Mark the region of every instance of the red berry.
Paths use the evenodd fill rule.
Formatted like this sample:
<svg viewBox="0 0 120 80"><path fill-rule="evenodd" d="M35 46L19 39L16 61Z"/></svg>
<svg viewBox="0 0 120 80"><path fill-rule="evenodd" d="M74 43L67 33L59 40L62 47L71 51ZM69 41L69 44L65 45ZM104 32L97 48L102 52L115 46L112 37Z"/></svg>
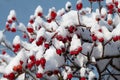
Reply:
<svg viewBox="0 0 120 80"><path fill-rule="evenodd" d="M38 78L42 78L43 76L43 74L41 73L36 73L36 77Z"/></svg>
<svg viewBox="0 0 120 80"><path fill-rule="evenodd" d="M9 24L6 24L6 28L9 32L11 29Z"/></svg>
<svg viewBox="0 0 120 80"><path fill-rule="evenodd" d="M52 71L48 71L47 74L48 76L52 76L53 74L53 72Z"/></svg>
<svg viewBox="0 0 120 80"><path fill-rule="evenodd" d="M56 53L59 55L63 54L62 53L62 50L60 49L56 49Z"/></svg>
<svg viewBox="0 0 120 80"><path fill-rule="evenodd" d="M46 49L49 49L49 45L50 47L49 43L45 43L44 46Z"/></svg>
<svg viewBox="0 0 120 80"><path fill-rule="evenodd" d="M41 62L40 60L36 60L35 64L36 62L36 66L39 66Z"/></svg>
<svg viewBox="0 0 120 80"><path fill-rule="evenodd" d="M82 46L78 47L78 52L81 52L82 51L82 47L80 47Z"/></svg>
<svg viewBox="0 0 120 80"><path fill-rule="evenodd" d="M36 56L32 55L29 57L31 61L35 61L35 57Z"/></svg>
<svg viewBox="0 0 120 80"><path fill-rule="evenodd" d="M6 51L4 50L2 50L2 54L5 55L6 53Z"/></svg>
<svg viewBox="0 0 120 80"><path fill-rule="evenodd" d="M16 32L16 28L11 28L11 32Z"/></svg>
<svg viewBox="0 0 120 80"><path fill-rule="evenodd" d="M51 19L54 20L56 18L57 14L55 11L51 11L51 15L50 13L51 17Z"/></svg>
<svg viewBox="0 0 120 80"><path fill-rule="evenodd" d="M48 24L49 23L53 22L52 21L51 17L50 19L47 19Z"/></svg>
<svg viewBox="0 0 120 80"><path fill-rule="evenodd" d="M102 32L102 29L97 30L100 32Z"/></svg>
<svg viewBox="0 0 120 80"><path fill-rule="evenodd" d="M7 21L9 22L7 23L12 24L13 21L11 19Z"/></svg>
<svg viewBox="0 0 120 80"><path fill-rule="evenodd" d="M82 77L78 80L86 80L86 78L84 77Z"/></svg>
<svg viewBox="0 0 120 80"><path fill-rule="evenodd" d="M30 69L33 67L34 63L32 62L31 62L27 64L27 68Z"/></svg>
<svg viewBox="0 0 120 80"><path fill-rule="evenodd" d="M74 26L70 26L68 29L69 32L72 33L75 31L75 27Z"/></svg>
<svg viewBox="0 0 120 80"><path fill-rule="evenodd" d="M113 41L118 41L119 40L119 36L114 36L113 39Z"/></svg>
<svg viewBox="0 0 120 80"><path fill-rule="evenodd" d="M15 53L19 51L20 50L16 48L12 51Z"/></svg>
<svg viewBox="0 0 120 80"><path fill-rule="evenodd" d="M29 41L31 44L34 40L34 38L30 38Z"/></svg>
<svg viewBox="0 0 120 80"><path fill-rule="evenodd" d="M113 12L114 11L110 9L109 11L108 9L108 14L112 14Z"/></svg>
<svg viewBox="0 0 120 80"><path fill-rule="evenodd" d="M21 65L24 63L21 59L20 62Z"/></svg>
<svg viewBox="0 0 120 80"><path fill-rule="evenodd" d="M103 42L104 40L104 38L99 38L99 40L98 38L99 42Z"/></svg>
<svg viewBox="0 0 120 80"><path fill-rule="evenodd" d="M55 75L57 75L59 72L59 70L54 70L53 73Z"/></svg>
<svg viewBox="0 0 120 80"><path fill-rule="evenodd" d="M112 25L113 21L111 20L109 20L107 21L109 25Z"/></svg>
<svg viewBox="0 0 120 80"><path fill-rule="evenodd" d="M27 36L24 32L23 37L23 38L27 38Z"/></svg>
<svg viewBox="0 0 120 80"><path fill-rule="evenodd" d="M40 63L43 68L44 68L46 61L46 59L44 57L40 59Z"/></svg>
<svg viewBox="0 0 120 80"><path fill-rule="evenodd" d="M117 8L118 6L118 1L115 1L114 3Z"/></svg>
<svg viewBox="0 0 120 80"><path fill-rule="evenodd" d="M91 36L93 41L96 41L97 39L97 38L94 34Z"/></svg>
<svg viewBox="0 0 120 80"><path fill-rule="evenodd" d="M118 8L118 12L120 13L120 8Z"/></svg>
<svg viewBox="0 0 120 80"><path fill-rule="evenodd" d="M34 20L32 19L30 19L29 23L33 24L34 22Z"/></svg>
<svg viewBox="0 0 120 80"><path fill-rule="evenodd" d="M62 42L65 43L67 42L67 38L63 38Z"/></svg>
<svg viewBox="0 0 120 80"><path fill-rule="evenodd" d="M27 27L27 31L30 33L33 33L34 31L32 27Z"/></svg>
<svg viewBox="0 0 120 80"><path fill-rule="evenodd" d="M8 76L8 79L13 80L14 80L15 76L15 74L14 73L10 73Z"/></svg>
<svg viewBox="0 0 120 80"><path fill-rule="evenodd" d="M112 3L107 5L108 10L112 10L114 7L114 5Z"/></svg>
<svg viewBox="0 0 120 80"><path fill-rule="evenodd" d="M8 78L8 75L6 74L3 75L4 78Z"/></svg>
<svg viewBox="0 0 120 80"><path fill-rule="evenodd" d="M20 63L19 65L17 65L18 72L21 72L23 67L22 66Z"/></svg>
<svg viewBox="0 0 120 80"><path fill-rule="evenodd" d="M19 49L21 46L19 43L14 45L13 44L13 48Z"/></svg>
<svg viewBox="0 0 120 80"><path fill-rule="evenodd" d="M63 41L63 36L62 35L58 35L56 36L57 40L62 41Z"/></svg>
<svg viewBox="0 0 120 80"><path fill-rule="evenodd" d="M67 79L72 79L73 75L71 73L67 75Z"/></svg>
<svg viewBox="0 0 120 80"><path fill-rule="evenodd" d="M15 15L14 17L13 15L12 20L15 21L16 19Z"/></svg>
<svg viewBox="0 0 120 80"><path fill-rule="evenodd" d="M39 46L43 44L43 42L44 41L40 40L36 42L36 45Z"/></svg>
<svg viewBox="0 0 120 80"><path fill-rule="evenodd" d="M83 6L83 4L82 3L78 3L77 5L76 3L76 8L77 10L81 10Z"/></svg>
<svg viewBox="0 0 120 80"><path fill-rule="evenodd" d="M74 55L78 55L79 54L78 50L73 50L69 52L71 53L69 54Z"/></svg>
<svg viewBox="0 0 120 80"><path fill-rule="evenodd" d="M37 15L41 17L42 15L41 11L40 13L39 11Z"/></svg>

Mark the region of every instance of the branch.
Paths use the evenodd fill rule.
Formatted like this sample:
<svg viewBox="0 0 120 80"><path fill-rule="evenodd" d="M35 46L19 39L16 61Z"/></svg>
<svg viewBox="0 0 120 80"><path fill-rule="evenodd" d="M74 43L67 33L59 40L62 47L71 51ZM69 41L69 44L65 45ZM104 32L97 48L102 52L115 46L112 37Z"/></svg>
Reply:
<svg viewBox="0 0 120 80"><path fill-rule="evenodd" d="M114 55L112 56L106 56L98 58L96 58L96 62L97 61L104 59L108 59L115 58L120 58L120 55Z"/></svg>

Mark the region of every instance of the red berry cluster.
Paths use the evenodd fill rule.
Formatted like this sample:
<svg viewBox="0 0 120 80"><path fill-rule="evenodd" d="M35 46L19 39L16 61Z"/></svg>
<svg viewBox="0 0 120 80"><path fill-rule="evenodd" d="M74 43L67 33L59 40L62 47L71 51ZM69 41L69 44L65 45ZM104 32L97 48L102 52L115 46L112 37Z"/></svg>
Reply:
<svg viewBox="0 0 120 80"><path fill-rule="evenodd" d="M69 52L71 53L69 54L73 55L77 55L82 51L82 47L81 46L76 49Z"/></svg>

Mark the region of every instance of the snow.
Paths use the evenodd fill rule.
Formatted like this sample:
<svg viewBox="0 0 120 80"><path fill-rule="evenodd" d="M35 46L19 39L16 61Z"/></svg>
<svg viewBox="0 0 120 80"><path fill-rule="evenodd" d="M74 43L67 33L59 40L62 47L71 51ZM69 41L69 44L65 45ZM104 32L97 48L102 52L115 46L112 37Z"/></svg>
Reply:
<svg viewBox="0 0 120 80"><path fill-rule="evenodd" d="M13 18L13 16L16 17L16 13L15 10L11 10L9 16L10 14Z"/></svg>
<svg viewBox="0 0 120 80"><path fill-rule="evenodd" d="M106 0L106 4L112 3L112 0Z"/></svg>
<svg viewBox="0 0 120 80"><path fill-rule="evenodd" d="M80 38L79 40L76 34L74 34L71 42L70 51L74 50L81 46L81 43Z"/></svg>
<svg viewBox="0 0 120 80"><path fill-rule="evenodd" d="M65 9L63 8L57 11L57 15L60 16L64 14L65 13Z"/></svg>
<svg viewBox="0 0 120 80"><path fill-rule="evenodd" d="M95 56L93 57L98 58L102 57L103 49L103 47L101 43L97 43L97 46L95 47L94 48L91 56Z"/></svg>
<svg viewBox="0 0 120 80"><path fill-rule="evenodd" d="M4 40L4 36L3 31L0 31L0 43Z"/></svg>
<svg viewBox="0 0 120 80"><path fill-rule="evenodd" d="M85 77L86 72L86 68L82 67L80 70L80 75L81 77Z"/></svg>
<svg viewBox="0 0 120 80"><path fill-rule="evenodd" d="M77 11L71 10L71 11L67 13L62 16L62 20L60 24L62 25L60 26L65 26L65 27L73 25L78 25L78 18Z"/></svg>
<svg viewBox="0 0 120 80"><path fill-rule="evenodd" d="M58 56L60 55L56 54L56 51L54 47L49 47L51 48L47 50L44 56L46 60L46 65L50 65L49 66L45 66L45 71L54 70L58 68L59 67L64 64L64 57L62 56Z"/></svg>
<svg viewBox="0 0 120 80"><path fill-rule="evenodd" d="M75 60L76 63L81 67L83 67L87 62L88 61L86 56L85 56L80 53Z"/></svg>
<svg viewBox="0 0 120 80"><path fill-rule="evenodd" d="M20 60L25 62L22 64L25 66L27 58L26 53L26 52L23 48L21 51L17 53L17 54L10 62L5 68L4 73L8 74L12 72L13 72L13 67L19 64L20 64Z"/></svg>
<svg viewBox="0 0 120 80"><path fill-rule="evenodd" d="M41 13L43 13L43 10L41 6L40 5L36 7L38 8L35 9L35 11L34 15L37 16L38 16L39 11Z"/></svg>
<svg viewBox="0 0 120 80"><path fill-rule="evenodd" d="M107 13L107 9L103 7L102 7L101 11L101 15L105 15L106 17Z"/></svg>
<svg viewBox="0 0 120 80"><path fill-rule="evenodd" d="M20 44L21 42L20 36L16 35L13 40L13 44Z"/></svg>
<svg viewBox="0 0 120 80"><path fill-rule="evenodd" d="M23 23L19 23L19 25L17 27L18 30L25 32L27 32L25 25Z"/></svg>
<svg viewBox="0 0 120 80"><path fill-rule="evenodd" d="M12 23L11 28L16 28L16 23Z"/></svg>
<svg viewBox="0 0 120 80"><path fill-rule="evenodd" d="M68 11L70 11L71 8L68 7L72 7L72 6L71 2L68 1L65 6L65 9Z"/></svg>

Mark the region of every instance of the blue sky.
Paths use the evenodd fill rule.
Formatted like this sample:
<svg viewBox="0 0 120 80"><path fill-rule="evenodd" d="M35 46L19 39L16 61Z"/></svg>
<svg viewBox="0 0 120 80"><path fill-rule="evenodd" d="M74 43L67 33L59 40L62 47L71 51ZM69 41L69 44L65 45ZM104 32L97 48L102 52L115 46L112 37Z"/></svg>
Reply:
<svg viewBox="0 0 120 80"><path fill-rule="evenodd" d="M44 13L47 14L49 8L53 7L54 6L57 10L62 8L64 7L66 2L69 1L72 3L73 7L73 9L75 9L75 5L77 0L0 0L0 29L4 29L3 28L5 25L6 20L10 10L13 9L16 11L17 15L17 17L19 21L25 23L26 25L29 19L29 16L34 13L35 8L39 5L41 5L43 8ZM83 0L84 7L89 6L88 0Z"/></svg>

